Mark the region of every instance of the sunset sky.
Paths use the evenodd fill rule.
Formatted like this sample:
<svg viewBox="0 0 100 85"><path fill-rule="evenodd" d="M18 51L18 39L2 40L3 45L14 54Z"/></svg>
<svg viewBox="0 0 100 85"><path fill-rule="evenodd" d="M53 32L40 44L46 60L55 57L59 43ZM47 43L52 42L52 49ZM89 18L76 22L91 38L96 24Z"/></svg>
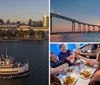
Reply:
<svg viewBox="0 0 100 85"><path fill-rule="evenodd" d="M92 24L100 25L100 0L51 0L51 12L58 13L60 14L68 17L71 18L84 22ZM70 31L71 27L71 22L66 21L54 18L53 19L53 28L56 28L52 30L55 31L63 31L67 30L65 31Z"/></svg>
<svg viewBox="0 0 100 85"><path fill-rule="evenodd" d="M10 21L15 21L20 20L26 22L30 19L35 20L42 20L43 15L48 15L48 0L0 0L0 18L1 18L6 21L8 19L12 20Z"/></svg>

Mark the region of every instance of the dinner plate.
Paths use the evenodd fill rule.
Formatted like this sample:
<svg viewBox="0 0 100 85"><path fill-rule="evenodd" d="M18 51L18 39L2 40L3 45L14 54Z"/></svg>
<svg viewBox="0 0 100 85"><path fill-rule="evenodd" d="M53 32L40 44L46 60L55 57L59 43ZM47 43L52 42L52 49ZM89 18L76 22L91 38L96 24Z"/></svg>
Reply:
<svg viewBox="0 0 100 85"><path fill-rule="evenodd" d="M90 69L86 69L88 71L91 73L91 74L89 77L84 77L86 76L82 75L79 74L80 78L85 79L90 79L91 76L92 76L92 73ZM82 71L85 70L85 69L81 70L80 72L84 72Z"/></svg>
<svg viewBox="0 0 100 85"><path fill-rule="evenodd" d="M67 76L63 76L63 78L62 76L60 80L62 85L66 85L68 84L64 84L64 78L65 80ZM70 85L73 85L77 82L78 78L74 76L70 76L72 77L76 78L75 79L73 83Z"/></svg>
<svg viewBox="0 0 100 85"><path fill-rule="evenodd" d="M85 79L90 79L92 75L88 76L90 77L85 77L82 75L80 75L80 78Z"/></svg>
<svg viewBox="0 0 100 85"><path fill-rule="evenodd" d="M73 72L70 72L66 71L66 74L69 75L74 73L75 72L73 68L68 68L73 70L71 71Z"/></svg>

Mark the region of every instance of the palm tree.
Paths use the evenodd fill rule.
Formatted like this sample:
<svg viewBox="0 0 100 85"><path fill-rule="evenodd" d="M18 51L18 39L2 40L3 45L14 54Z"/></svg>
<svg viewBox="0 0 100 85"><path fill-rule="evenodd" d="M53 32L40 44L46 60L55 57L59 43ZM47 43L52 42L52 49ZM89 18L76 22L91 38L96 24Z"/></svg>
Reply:
<svg viewBox="0 0 100 85"><path fill-rule="evenodd" d="M6 24L10 24L10 20L8 19L6 22Z"/></svg>
<svg viewBox="0 0 100 85"><path fill-rule="evenodd" d="M0 24L3 25L4 23L4 22L1 18L0 20Z"/></svg>

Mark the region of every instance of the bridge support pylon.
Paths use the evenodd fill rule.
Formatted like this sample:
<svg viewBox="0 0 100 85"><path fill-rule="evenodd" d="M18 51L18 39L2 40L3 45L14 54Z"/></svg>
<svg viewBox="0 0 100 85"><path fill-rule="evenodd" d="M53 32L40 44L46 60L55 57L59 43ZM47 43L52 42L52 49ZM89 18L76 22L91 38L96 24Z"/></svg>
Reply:
<svg viewBox="0 0 100 85"><path fill-rule="evenodd" d="M100 26L98 26L98 32L100 32Z"/></svg>
<svg viewBox="0 0 100 85"><path fill-rule="evenodd" d="M93 32L95 32L95 26L93 26Z"/></svg>
<svg viewBox="0 0 100 85"><path fill-rule="evenodd" d="M81 32L81 23L78 23L78 32Z"/></svg>
<svg viewBox="0 0 100 85"><path fill-rule="evenodd" d="M90 25L88 25L88 32L90 32Z"/></svg>
<svg viewBox="0 0 100 85"><path fill-rule="evenodd" d="M72 21L72 32L75 32L75 23L76 22Z"/></svg>
<svg viewBox="0 0 100 85"><path fill-rule="evenodd" d="M83 32L86 32L86 27L84 23L83 26Z"/></svg>

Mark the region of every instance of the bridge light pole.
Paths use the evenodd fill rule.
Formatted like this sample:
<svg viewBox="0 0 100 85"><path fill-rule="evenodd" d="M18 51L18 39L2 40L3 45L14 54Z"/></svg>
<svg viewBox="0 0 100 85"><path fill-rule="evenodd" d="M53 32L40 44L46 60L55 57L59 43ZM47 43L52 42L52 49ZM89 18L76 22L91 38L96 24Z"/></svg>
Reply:
<svg viewBox="0 0 100 85"><path fill-rule="evenodd" d="M75 32L75 21L72 21L72 32Z"/></svg>
<svg viewBox="0 0 100 85"><path fill-rule="evenodd" d="M78 23L78 32L81 32L81 23Z"/></svg>

